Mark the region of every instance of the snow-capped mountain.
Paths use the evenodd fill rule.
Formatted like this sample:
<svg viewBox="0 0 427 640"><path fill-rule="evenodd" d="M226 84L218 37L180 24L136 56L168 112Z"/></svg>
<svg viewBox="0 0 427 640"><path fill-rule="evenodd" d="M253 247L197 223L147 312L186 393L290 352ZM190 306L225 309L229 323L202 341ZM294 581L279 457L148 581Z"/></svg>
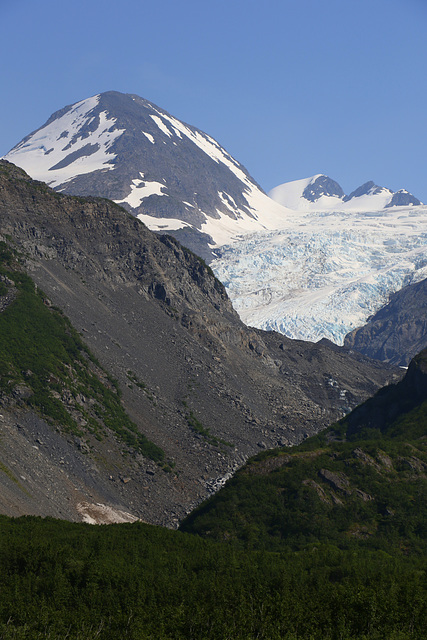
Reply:
<svg viewBox="0 0 427 640"><path fill-rule="evenodd" d="M267 196L239 163L209 135L179 120L155 105L135 95L107 92L88 98L54 113L44 125L21 141L4 157L26 170L33 178L45 181L59 191L71 194L103 196L116 201L154 230L170 233L203 257L213 259L212 248L220 257L210 265L225 284L235 307L248 325L278 330L291 337L315 340L326 337L341 344L348 332L366 322L367 318L388 302L389 295L409 283L418 281L427 276L427 208L405 190L395 192L368 182L346 196L337 182L322 174L278 186Z"/></svg>
<svg viewBox="0 0 427 640"><path fill-rule="evenodd" d="M138 96L111 91L88 98L54 113L44 125L26 137L6 155L5 159L21 167L33 178L44 181L57 190L68 194L105 196L120 204L154 230L172 232L186 244L202 253L207 247L231 242L243 234L260 230L281 228L287 211L267 196L249 175L245 168L235 160L212 137L172 116L162 109Z"/></svg>
<svg viewBox="0 0 427 640"><path fill-rule="evenodd" d="M274 188L269 192L269 196L278 203L288 208L299 211L344 211L367 212L380 210L388 207L418 205L423 204L405 189L394 192L387 188L378 186L372 181L367 182L346 196L339 184L324 174L318 174L309 178L285 183Z"/></svg>
<svg viewBox="0 0 427 640"><path fill-rule="evenodd" d="M369 182L346 197L338 183L321 174L310 178L281 185L270 193L295 213L287 215L287 229L253 234L232 245L221 248L221 257L210 264L217 276L226 286L235 307L246 324L261 328L277 330L290 337L316 341L325 337L341 345L347 333L364 324L371 315L387 304L390 295L408 284L427 278L427 208L405 190L394 192Z"/></svg>

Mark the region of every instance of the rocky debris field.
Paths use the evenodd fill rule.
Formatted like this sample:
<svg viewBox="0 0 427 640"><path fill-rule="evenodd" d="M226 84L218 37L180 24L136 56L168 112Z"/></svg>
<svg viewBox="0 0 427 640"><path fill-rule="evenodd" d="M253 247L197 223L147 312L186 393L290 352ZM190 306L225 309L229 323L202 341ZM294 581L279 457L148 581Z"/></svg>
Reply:
<svg viewBox="0 0 427 640"><path fill-rule="evenodd" d="M22 171L4 161L0 163L0 222L3 239L11 238L24 259L24 267L51 302L62 309L105 369L119 382L125 410L140 430L165 452L169 468L162 468L113 438L81 442L59 434L47 424L41 432L39 417L24 414L21 404L7 405L8 416L2 428L9 444L8 459L16 461L16 472L4 461L17 483L5 472L0 475L10 493L9 505L1 506L4 513L34 513L80 520L85 516L76 508L79 503L102 504L152 523L176 526L185 514L222 484L247 458L262 449L295 444L335 420L386 383L399 377L398 369L357 356L328 343L305 343L245 327L234 311L223 287L203 261L168 236L158 237L122 209L106 200L69 197L52 192L46 185L32 181ZM26 488L20 475L34 479L33 488ZM45 491L58 492L57 506ZM30 475L31 468L39 469L43 463L44 473ZM75 485L82 495L73 500ZM29 452L25 465L20 451ZM47 444L37 444L37 437Z"/></svg>

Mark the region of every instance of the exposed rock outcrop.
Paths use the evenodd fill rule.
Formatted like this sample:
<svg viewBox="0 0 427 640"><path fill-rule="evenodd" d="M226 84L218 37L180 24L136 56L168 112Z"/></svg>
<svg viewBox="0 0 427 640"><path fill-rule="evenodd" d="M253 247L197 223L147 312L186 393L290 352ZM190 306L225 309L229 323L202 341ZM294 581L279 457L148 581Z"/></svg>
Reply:
<svg viewBox="0 0 427 640"><path fill-rule="evenodd" d="M363 326L353 331L346 336L344 345L348 348L356 350L365 355L400 366L407 366L414 356L427 346L427 280L407 286L391 296L389 303L379 311Z"/></svg>
<svg viewBox="0 0 427 640"><path fill-rule="evenodd" d="M81 442L67 443L73 450L75 474L58 472L53 481L57 494L67 496L66 483L75 488L82 459L91 461L95 487L92 501L86 488L78 502L102 503L147 521L175 527L179 520L259 448L296 443L328 424L397 375L395 369L329 346L296 342L245 327L233 309L223 287L203 261L168 236L158 237L120 207L102 199L72 197L52 192L45 184L32 181L24 172L4 161L0 163L0 229L3 238L10 237L24 257L27 270L52 304L61 307L104 367L118 380L122 389L124 406L140 430L165 452L173 467L168 473L116 443L85 451ZM44 500L36 498L40 485L14 514L30 512L53 515L46 492ZM19 458L18 442L10 438L10 447L3 453ZM19 425L24 419L11 411L10 419ZM65 509L60 517L79 518L75 513ZM32 448L33 432L24 436ZM128 477L131 482L116 481Z"/></svg>

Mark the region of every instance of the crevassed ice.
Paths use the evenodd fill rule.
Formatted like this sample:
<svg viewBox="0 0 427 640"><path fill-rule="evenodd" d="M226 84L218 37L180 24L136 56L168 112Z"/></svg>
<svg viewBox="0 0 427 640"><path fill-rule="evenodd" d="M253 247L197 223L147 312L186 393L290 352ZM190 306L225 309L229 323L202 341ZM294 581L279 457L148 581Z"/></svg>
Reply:
<svg viewBox="0 0 427 640"><path fill-rule="evenodd" d="M364 324L369 317L387 303L390 295L407 284L427 278L427 206L395 208L369 215L341 213L300 215L299 219L289 217L287 230L257 232L221 249L222 257L211 264L216 275L225 285L235 308L246 324L265 329L275 329L290 337L315 341L325 337L341 345L346 334L353 329Z"/></svg>

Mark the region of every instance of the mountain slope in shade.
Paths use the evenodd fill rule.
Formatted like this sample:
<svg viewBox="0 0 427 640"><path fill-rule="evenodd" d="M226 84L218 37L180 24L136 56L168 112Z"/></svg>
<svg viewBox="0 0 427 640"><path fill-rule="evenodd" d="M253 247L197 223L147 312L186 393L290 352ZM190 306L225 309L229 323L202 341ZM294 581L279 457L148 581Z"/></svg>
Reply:
<svg viewBox="0 0 427 640"><path fill-rule="evenodd" d="M81 101L54 113L44 125L25 138L4 157L21 167L34 178L45 182L55 189L67 194L101 196L114 200L145 222L152 230L173 231L183 235L189 246L206 252L208 241L213 245L231 241L243 233L282 226L287 211L268 197L249 175L245 168L235 160L211 137L199 130L178 120L162 109L138 96L110 91Z"/></svg>
<svg viewBox="0 0 427 640"><path fill-rule="evenodd" d="M347 348L354 349L369 356L400 366L407 366L409 362L418 352L427 347L427 279L415 284L407 286L391 296L389 303L377 312L365 325L354 330L345 337L344 343Z"/></svg>
<svg viewBox="0 0 427 640"><path fill-rule="evenodd" d="M293 449L262 453L249 461L223 489L193 512L181 526L183 530L219 540L235 541L251 548L279 551L291 545L295 548L321 543L334 544L342 548L354 549L358 547L383 550L388 553L426 554L427 485L427 351L422 351L411 363L404 379L396 385L385 387L338 423Z"/></svg>

